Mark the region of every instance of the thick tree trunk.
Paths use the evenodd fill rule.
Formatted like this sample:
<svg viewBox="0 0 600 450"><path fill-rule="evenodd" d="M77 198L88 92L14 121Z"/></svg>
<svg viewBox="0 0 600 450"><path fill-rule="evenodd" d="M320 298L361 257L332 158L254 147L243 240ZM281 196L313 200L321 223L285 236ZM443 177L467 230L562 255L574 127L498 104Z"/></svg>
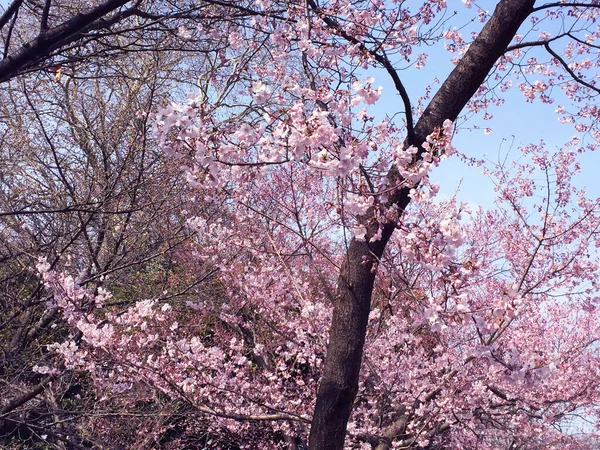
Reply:
<svg viewBox="0 0 600 450"><path fill-rule="evenodd" d="M339 276L323 376L319 387L309 440L309 450L339 450L343 448L347 424L357 392L360 368L375 276L372 263L382 255L396 224L385 224L382 238L378 241L370 243L354 240L350 242ZM492 16L464 56L442 85L415 126L415 141L406 144L421 146L427 136L440 127L446 119L455 120L462 109L475 93L533 8L534 0L502 0L498 4ZM400 189L391 200L403 211L410 201L407 189ZM397 174L392 170L390 177L397 179Z"/></svg>

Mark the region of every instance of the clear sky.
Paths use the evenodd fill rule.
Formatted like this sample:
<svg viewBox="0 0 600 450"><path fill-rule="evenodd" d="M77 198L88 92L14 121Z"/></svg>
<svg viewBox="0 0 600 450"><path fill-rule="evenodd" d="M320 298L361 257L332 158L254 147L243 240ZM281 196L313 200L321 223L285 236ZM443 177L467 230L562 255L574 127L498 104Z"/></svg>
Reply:
<svg viewBox="0 0 600 450"><path fill-rule="evenodd" d="M560 94L554 104L544 104L538 100L528 104L519 89L515 87L500 95L507 100L502 107L491 106L487 112L494 117L488 121L482 121L482 113L466 123L458 122L458 132L455 137L454 144L458 151L472 157L496 162L508 156L508 161L521 157L519 147L532 143L538 143L543 139L549 151L558 151L564 143L577 134L571 124L562 124L554 110L559 104L568 107L570 102ZM467 166L455 157L445 161L432 173L431 181L440 185L442 196L451 196L460 184L458 199L469 203L492 207L495 196L493 182L482 174L481 168ZM443 41L437 45L414 50L415 54L423 52L429 55L427 64L423 69L409 68L399 72L413 103L423 94L425 86L436 77L442 82L454 67L450 61L452 55L443 48ZM600 168L600 153L581 154L582 173L576 179L576 186L585 187L590 197L600 197L600 177L596 174ZM391 116L402 109L400 99L386 74L382 72L373 75L376 79L374 84L384 86L384 93L377 105L377 112ZM474 2L472 10L467 10L460 0L447 0L449 8L456 7L457 20L448 21L447 26L459 26L474 15L475 4L492 9L497 2L489 0ZM534 39L540 31L551 31L555 24L544 21L532 31L529 40ZM483 26L478 21L460 31L467 40L470 29L478 30ZM537 52L540 61L549 60L543 49ZM485 134L483 129L487 126L492 129L491 134ZM481 129L469 130L473 125L479 125ZM433 93L438 88L438 84L433 87ZM528 80L533 82L536 78L532 77ZM561 89L554 89L559 95Z"/></svg>

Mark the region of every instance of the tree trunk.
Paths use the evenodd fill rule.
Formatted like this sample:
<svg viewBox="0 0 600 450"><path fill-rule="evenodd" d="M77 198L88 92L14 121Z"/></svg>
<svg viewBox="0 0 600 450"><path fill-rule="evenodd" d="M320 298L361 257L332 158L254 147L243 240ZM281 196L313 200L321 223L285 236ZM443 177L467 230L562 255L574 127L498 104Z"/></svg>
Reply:
<svg viewBox="0 0 600 450"><path fill-rule="evenodd" d="M395 224L388 223L383 226L382 238L378 241L369 243L352 239L345 255L338 282L325 365L317 396L309 440L309 450L339 450L343 448L347 425L358 389L359 374L376 271L373 262L380 258L395 228ZM463 108L475 93L533 8L534 0L502 0L498 4L492 16L461 60L442 85L421 116L415 127L415 141L405 144L420 146L428 135L440 127L446 119L454 121ZM403 211L410 201L408 189L401 189L389 200ZM369 230L367 236L372 236L377 229L376 223ZM390 178L397 180L398 174L392 169Z"/></svg>

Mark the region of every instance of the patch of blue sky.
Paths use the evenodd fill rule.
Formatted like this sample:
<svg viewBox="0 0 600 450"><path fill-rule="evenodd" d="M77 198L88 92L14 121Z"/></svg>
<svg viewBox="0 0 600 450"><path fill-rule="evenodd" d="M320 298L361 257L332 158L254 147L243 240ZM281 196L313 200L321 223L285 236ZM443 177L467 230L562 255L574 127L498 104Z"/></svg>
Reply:
<svg viewBox="0 0 600 450"><path fill-rule="evenodd" d="M580 136L583 145L592 137L574 131L573 124L562 124L555 110L559 104L571 110L578 108L562 92L558 86L553 89L554 103L550 104L543 103L538 99L528 102L517 87L517 83L526 81L522 75L518 78L512 74L507 77L512 80L514 86L506 92L499 93L504 102L502 106L490 105L486 112L494 117L490 120L482 120L484 111L477 114L468 114L468 120L459 119L456 124L457 130L453 142L458 151L468 157L487 161L487 165L504 162L508 164L523 157L519 148L531 144L539 144L542 139L548 152L561 151L565 143L575 136ZM444 161L431 173L430 180L440 185L440 194L443 198L455 195L459 200L469 204L492 207L495 199L494 181L482 173L482 168L468 165L456 157ZM454 67L451 58L459 54L449 52L443 47L450 42L440 39L437 43L413 48L414 59L420 53L427 53L427 64L420 69L403 61L395 61L394 65L410 97L413 107L429 85L433 95ZM388 116L400 121L403 116L403 105L389 77L382 69L368 74L375 78L374 86L383 85L383 92L380 100L369 112L378 119ZM446 14L455 16L443 25L446 29L456 25L467 41L471 31L478 31L483 25L478 21L470 21L477 7L493 9L496 3L491 1L474 2L471 10L466 10L460 1L448 1L448 6L458 8ZM582 169L573 181L577 187L586 189L590 197L600 197L600 178L596 175L600 164L600 153L585 152L578 156ZM561 23L544 20L537 24L525 23L522 33L527 40L535 40L541 31L558 32ZM530 50L528 56L537 56L540 61L548 61L549 55L542 48ZM544 80L544 76L529 75L527 80L532 83L537 79ZM491 132L486 133L485 128L489 128Z"/></svg>

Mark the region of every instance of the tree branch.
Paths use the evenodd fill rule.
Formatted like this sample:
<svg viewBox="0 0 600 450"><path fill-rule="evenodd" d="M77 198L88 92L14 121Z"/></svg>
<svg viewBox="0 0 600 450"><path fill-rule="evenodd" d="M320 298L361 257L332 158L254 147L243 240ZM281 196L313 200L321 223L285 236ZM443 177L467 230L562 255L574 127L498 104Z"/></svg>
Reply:
<svg viewBox="0 0 600 450"><path fill-rule="evenodd" d="M415 144L414 122L410 100L408 93L398 74L387 57L367 47L360 41L353 36L349 35L339 23L334 19L323 14L313 0L308 0L308 3L311 7L321 19L325 23L331 28L335 30L342 38L351 43L359 46L362 51L369 54L378 62L382 65L395 84L394 85L402 100L405 111L408 141L409 140L411 146Z"/></svg>
<svg viewBox="0 0 600 450"><path fill-rule="evenodd" d="M551 48L547 42L544 46L547 51L557 60L575 81L580 84L600 94L600 88L597 87L587 82L580 77L575 74L575 73L563 59L553 50Z"/></svg>
<svg viewBox="0 0 600 450"><path fill-rule="evenodd" d="M13 399L0 408L0 420L4 417L9 413L31 400L44 391L46 385L51 381L52 377L48 377L43 381L35 388L33 390Z"/></svg>
<svg viewBox="0 0 600 450"><path fill-rule="evenodd" d="M45 32L48 28L48 19L51 3L52 0L46 0L42 14L40 22L40 32Z"/></svg>
<svg viewBox="0 0 600 450"><path fill-rule="evenodd" d="M0 83L6 81L15 76L34 63L45 58L62 43L66 40L77 38L89 26L102 18L111 12L116 10L128 3L131 0L107 0L103 3L90 9L86 12L81 13L53 28L40 33L35 39L23 45L16 54L8 56L0 62Z"/></svg>
<svg viewBox="0 0 600 450"><path fill-rule="evenodd" d="M559 2L553 2L536 7L531 10L531 13L533 13L547 9L558 7L600 7L600 5L580 2L567 3Z"/></svg>
<svg viewBox="0 0 600 450"><path fill-rule="evenodd" d="M4 13L0 18L0 30L6 25L13 15L15 15L23 2L23 0L15 0L7 9Z"/></svg>

